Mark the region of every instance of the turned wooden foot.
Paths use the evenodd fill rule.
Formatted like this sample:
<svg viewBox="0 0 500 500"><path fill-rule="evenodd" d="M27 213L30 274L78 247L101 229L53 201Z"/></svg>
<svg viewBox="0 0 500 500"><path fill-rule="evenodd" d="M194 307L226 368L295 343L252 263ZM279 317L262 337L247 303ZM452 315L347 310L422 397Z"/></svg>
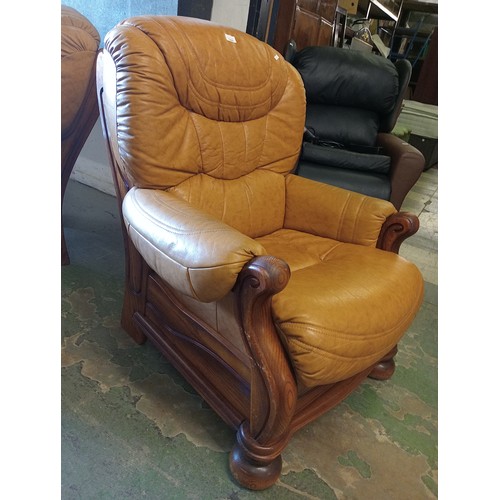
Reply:
<svg viewBox="0 0 500 500"><path fill-rule="evenodd" d="M392 377L395 370L395 365L394 358L397 353L397 345L393 349L376 364L368 376L371 378L379 380L386 380Z"/></svg>
<svg viewBox="0 0 500 500"><path fill-rule="evenodd" d="M229 463L231 472L235 480L244 487L253 490L263 490L270 487L277 481L280 476L282 468L282 460L280 452L284 446L261 446L248 435L247 427L245 421L240 427L237 434L237 441L230 454Z"/></svg>

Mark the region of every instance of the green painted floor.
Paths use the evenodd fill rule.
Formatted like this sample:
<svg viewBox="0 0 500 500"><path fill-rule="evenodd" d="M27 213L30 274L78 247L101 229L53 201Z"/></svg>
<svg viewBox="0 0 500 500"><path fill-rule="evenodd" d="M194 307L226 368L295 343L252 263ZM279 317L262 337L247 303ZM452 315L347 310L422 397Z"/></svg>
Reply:
<svg viewBox="0 0 500 500"><path fill-rule="evenodd" d="M123 283L123 249L115 198L72 180L64 196L63 219L71 264L61 269L62 306L61 495L63 499L304 499L416 499L437 498L438 483L437 418L437 335L437 184L438 170L433 168L425 172L406 200L403 209L418 213L421 223L419 233L403 244L400 253L416 263L423 273L426 284L424 304L399 347L396 372L391 380L384 382L367 380L343 403L294 435L283 455L283 473L277 484L263 492L248 492L233 481L228 469L228 453L234 443L235 435L150 344L137 346L119 326Z"/></svg>

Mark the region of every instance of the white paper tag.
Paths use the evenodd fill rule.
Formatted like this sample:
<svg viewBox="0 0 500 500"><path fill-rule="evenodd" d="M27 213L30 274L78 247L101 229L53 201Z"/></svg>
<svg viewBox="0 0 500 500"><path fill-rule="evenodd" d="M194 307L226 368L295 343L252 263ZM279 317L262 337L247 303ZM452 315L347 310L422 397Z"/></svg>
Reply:
<svg viewBox="0 0 500 500"><path fill-rule="evenodd" d="M225 36L226 40L232 43L237 43L236 38L232 35L226 33Z"/></svg>

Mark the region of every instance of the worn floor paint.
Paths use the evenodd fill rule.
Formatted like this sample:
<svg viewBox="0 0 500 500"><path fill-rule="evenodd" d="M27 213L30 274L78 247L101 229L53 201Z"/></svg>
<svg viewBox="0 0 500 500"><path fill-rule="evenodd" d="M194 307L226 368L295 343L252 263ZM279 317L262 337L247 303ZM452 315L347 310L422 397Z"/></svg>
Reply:
<svg viewBox="0 0 500 500"><path fill-rule="evenodd" d="M437 498L437 222L437 168L426 172L407 198L403 208L418 214L421 222L420 232L403 245L400 253L418 265L426 281L425 301L415 321L399 345L396 372L391 380L384 382L367 380L340 405L297 433L283 453L283 473L277 484L263 492L248 492L233 481L228 468L228 454L236 436L150 344L137 346L119 326L123 283L123 252L115 199L73 181L68 188L63 212L67 241L72 263L62 269L62 499L114 499L135 498L158 499L380 499L415 500Z"/></svg>

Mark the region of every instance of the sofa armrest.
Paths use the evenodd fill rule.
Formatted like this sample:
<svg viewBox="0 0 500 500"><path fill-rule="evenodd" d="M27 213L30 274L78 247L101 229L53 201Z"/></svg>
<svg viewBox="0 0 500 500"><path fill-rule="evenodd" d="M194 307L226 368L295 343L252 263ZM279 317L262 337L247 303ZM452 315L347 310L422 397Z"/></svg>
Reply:
<svg viewBox="0 0 500 500"><path fill-rule="evenodd" d="M399 210L406 196L417 181L422 173L425 165L425 159L421 152L413 146L392 134L386 133L379 133L377 136L377 145L382 147L385 154L391 157L391 169L390 173L391 185L391 196L390 201Z"/></svg>
<svg viewBox="0 0 500 500"><path fill-rule="evenodd" d="M257 242L219 220L193 206L171 193L159 190L134 188L125 195L123 202L123 216L130 239L150 267L176 290L203 302L219 300L233 288L239 273L245 264L255 256L266 254L265 249Z"/></svg>
<svg viewBox="0 0 500 500"><path fill-rule="evenodd" d="M287 178L286 192L285 227L291 229L303 231L344 242L359 244L367 246L376 246L381 229L387 218L397 211L390 202L308 179L291 174Z"/></svg>

